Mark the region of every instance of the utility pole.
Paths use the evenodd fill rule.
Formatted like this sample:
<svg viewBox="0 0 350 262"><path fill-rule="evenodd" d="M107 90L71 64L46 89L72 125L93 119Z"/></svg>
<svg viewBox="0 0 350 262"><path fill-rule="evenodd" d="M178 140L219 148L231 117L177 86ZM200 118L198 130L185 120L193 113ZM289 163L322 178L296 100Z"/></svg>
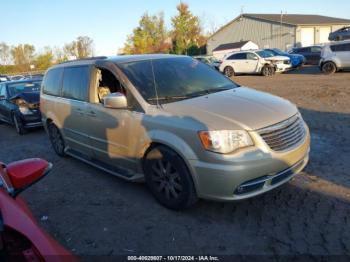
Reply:
<svg viewBox="0 0 350 262"><path fill-rule="evenodd" d="M280 45L282 50L285 50L284 46L282 49L283 43L283 16L287 14L287 12L283 13L282 9L281 11L280 20Z"/></svg>
<svg viewBox="0 0 350 262"><path fill-rule="evenodd" d="M282 26L283 22L283 12L281 9L280 22L280 47L282 47L283 41L283 34L282 36L283 32Z"/></svg>

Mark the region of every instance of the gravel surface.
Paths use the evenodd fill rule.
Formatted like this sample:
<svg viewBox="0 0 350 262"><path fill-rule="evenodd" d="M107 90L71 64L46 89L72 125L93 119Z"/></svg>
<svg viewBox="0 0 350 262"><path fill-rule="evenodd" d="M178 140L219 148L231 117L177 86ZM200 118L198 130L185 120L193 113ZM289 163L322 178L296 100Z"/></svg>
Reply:
<svg viewBox="0 0 350 262"><path fill-rule="evenodd" d="M30 157L42 157L54 163L54 168L50 175L23 193L39 223L63 245L78 255L199 254L224 255L229 254L252 255L295 255L306 254L311 256L326 255L350 255L350 73L340 73L330 76L321 75L317 68L307 67L301 71L266 78L261 76L238 76L233 79L240 84L272 93L290 100L299 107L312 132L312 146L310 162L306 169L293 180L280 188L259 197L235 203L222 203L202 201L189 210L176 212L165 209L156 202L143 184L129 183L93 168L72 158L59 158L50 147L48 139L44 131L40 129L18 137L13 128L0 124L0 160L7 162Z"/></svg>

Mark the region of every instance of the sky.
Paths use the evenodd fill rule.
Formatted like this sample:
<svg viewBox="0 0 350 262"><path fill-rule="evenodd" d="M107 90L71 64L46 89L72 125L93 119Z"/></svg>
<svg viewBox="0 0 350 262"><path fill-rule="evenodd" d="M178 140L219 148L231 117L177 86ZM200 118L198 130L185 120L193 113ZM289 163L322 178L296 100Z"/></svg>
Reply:
<svg viewBox="0 0 350 262"><path fill-rule="evenodd" d="M140 17L146 12L152 15L163 11L168 28L171 24L171 17L177 14L176 6L181 0L135 0L129 1L107 0L13 0L0 0L1 19L0 42L5 42L10 45L14 45L27 43L33 44L38 52L45 46L60 47L80 36L90 36L94 41L96 55L116 55L118 48L122 48L128 36L138 24ZM239 15L242 8L245 13L281 13L316 14L350 19L350 0L342 0L323 1L317 0L295 0L271 1L251 0L247 1L239 0L184 0L189 6L191 11L202 19L205 29L209 30L213 28L222 26Z"/></svg>

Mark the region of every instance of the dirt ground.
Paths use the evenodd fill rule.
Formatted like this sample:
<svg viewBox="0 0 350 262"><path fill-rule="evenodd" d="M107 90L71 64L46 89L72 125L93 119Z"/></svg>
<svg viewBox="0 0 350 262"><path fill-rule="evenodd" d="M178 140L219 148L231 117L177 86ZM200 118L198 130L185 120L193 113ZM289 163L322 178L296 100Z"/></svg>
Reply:
<svg viewBox="0 0 350 262"><path fill-rule="evenodd" d="M293 72L267 78L259 76L238 76L233 79L240 84L272 93L290 100L298 106L312 133L312 143L310 163L303 172L290 182L280 188L259 197L244 201L232 203L221 203L202 201L189 210L178 212L167 210L156 202L143 184L129 183L93 168L72 158L59 158L50 147L48 139L44 131L39 129L24 136L18 136L13 129L5 125L0 125L0 160L6 162L31 157L43 157L55 164L51 174L23 194L41 225L62 244L74 253L86 259L90 255L126 255L147 254L160 255L164 254L255 255L295 255L306 254L311 256L326 255L350 255L350 73L340 73L330 76L321 75L317 68L308 67L299 72Z"/></svg>

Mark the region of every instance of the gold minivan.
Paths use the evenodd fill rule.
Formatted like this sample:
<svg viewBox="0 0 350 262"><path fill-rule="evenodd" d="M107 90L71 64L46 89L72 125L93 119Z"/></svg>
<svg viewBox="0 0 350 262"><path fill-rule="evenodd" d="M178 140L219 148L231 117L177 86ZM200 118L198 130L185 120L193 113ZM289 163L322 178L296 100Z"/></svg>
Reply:
<svg viewBox="0 0 350 262"><path fill-rule="evenodd" d="M42 120L54 149L59 156L69 155L119 177L132 181L145 181L150 190L157 200L168 208L179 209L191 206L199 198L226 201L246 199L263 193L284 184L304 168L308 161L310 142L309 130L295 105L284 99L248 88L240 86L207 65L187 56L161 55L138 55L140 56L100 57L63 63L50 68L45 75L41 92L41 102Z"/></svg>

